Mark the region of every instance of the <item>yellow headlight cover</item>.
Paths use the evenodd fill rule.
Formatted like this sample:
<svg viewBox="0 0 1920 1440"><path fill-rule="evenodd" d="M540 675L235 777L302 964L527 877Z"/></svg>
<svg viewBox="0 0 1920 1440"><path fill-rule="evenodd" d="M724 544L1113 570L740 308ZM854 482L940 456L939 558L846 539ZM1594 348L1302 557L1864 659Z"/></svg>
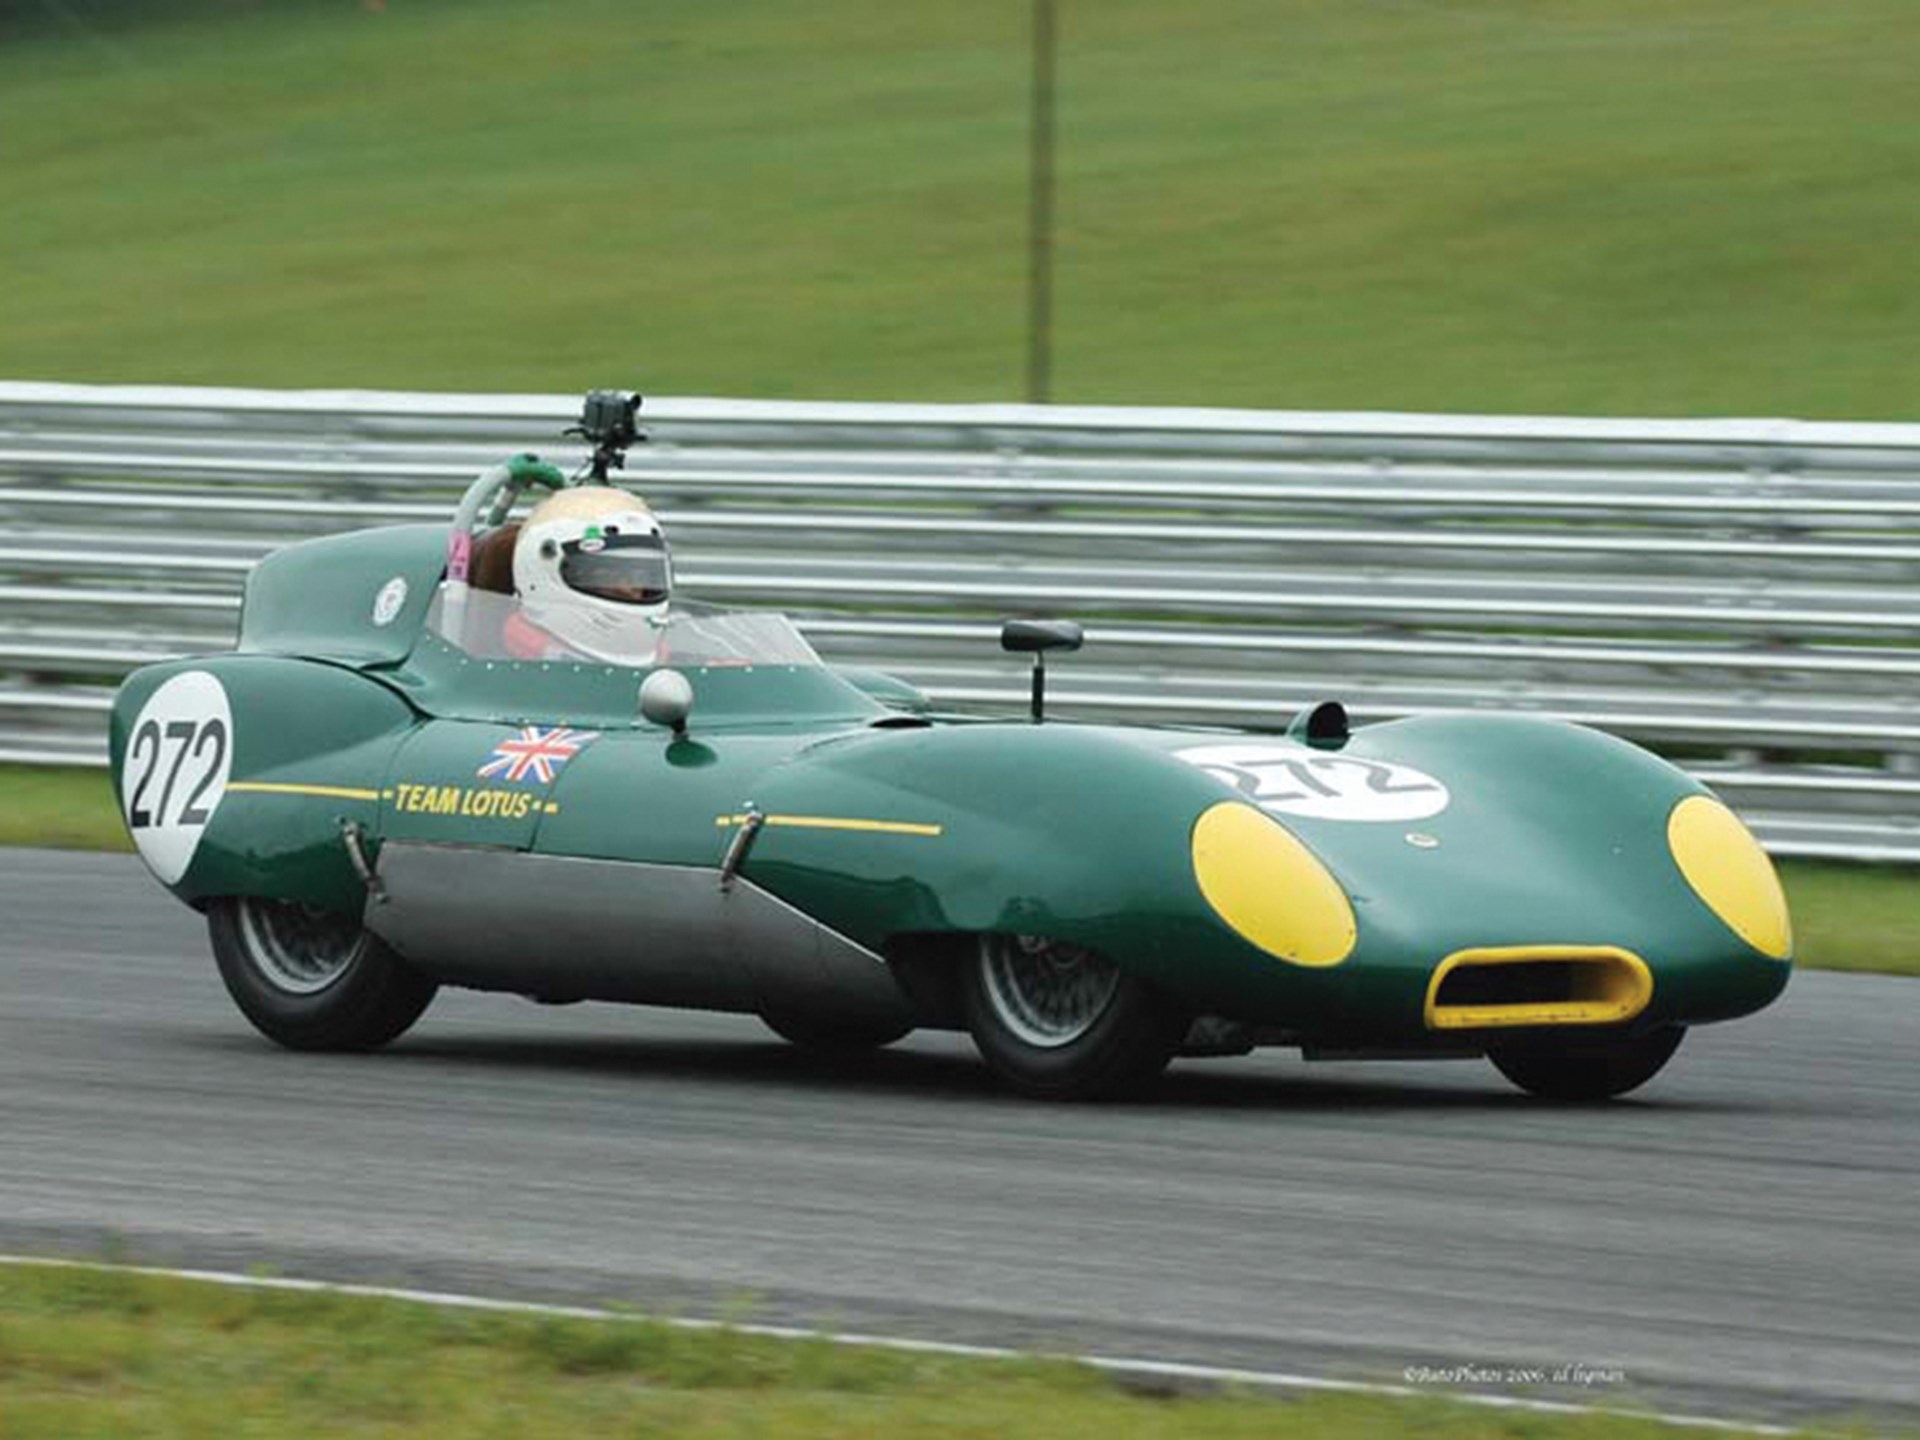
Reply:
<svg viewBox="0 0 1920 1440"><path fill-rule="evenodd" d="M1357 923L1350 901L1337 881L1310 849L1275 820L1250 805L1224 800L1205 811L1194 825L1191 838L1192 863L1199 888L1213 910L1236 933L1265 952L1292 964L1326 968L1345 960L1357 943Z"/></svg>
<svg viewBox="0 0 1920 1440"><path fill-rule="evenodd" d="M1793 954L1793 936L1786 899L1771 860L1743 824L1725 805L1710 796L1696 795L1684 799L1672 810L1668 824L1668 843L1674 859L1689 885L1714 914L1745 942L1769 957L1785 960Z"/></svg>

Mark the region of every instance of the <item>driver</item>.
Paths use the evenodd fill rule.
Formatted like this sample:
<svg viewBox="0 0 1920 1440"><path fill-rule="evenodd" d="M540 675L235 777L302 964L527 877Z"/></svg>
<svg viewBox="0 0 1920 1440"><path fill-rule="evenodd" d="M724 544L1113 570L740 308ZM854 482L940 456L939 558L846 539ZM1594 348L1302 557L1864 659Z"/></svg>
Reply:
<svg viewBox="0 0 1920 1440"><path fill-rule="evenodd" d="M591 659L619 665L643 666L655 663L667 614L672 570L663 531L651 511L636 497L612 486L588 485L555 493L530 513L515 542L512 569L520 607L508 622L505 641L515 658L545 660Z"/></svg>

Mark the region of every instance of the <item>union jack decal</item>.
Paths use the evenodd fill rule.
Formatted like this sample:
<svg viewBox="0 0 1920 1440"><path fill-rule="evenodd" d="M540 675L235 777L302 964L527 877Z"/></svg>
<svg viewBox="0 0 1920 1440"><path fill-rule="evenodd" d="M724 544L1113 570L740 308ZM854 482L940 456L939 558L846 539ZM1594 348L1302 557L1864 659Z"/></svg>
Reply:
<svg viewBox="0 0 1920 1440"><path fill-rule="evenodd" d="M525 727L515 736L496 745L490 758L477 772L478 778L499 779L512 783L524 783L531 779L545 785L552 783L559 768L598 737L598 732L584 732L566 728Z"/></svg>

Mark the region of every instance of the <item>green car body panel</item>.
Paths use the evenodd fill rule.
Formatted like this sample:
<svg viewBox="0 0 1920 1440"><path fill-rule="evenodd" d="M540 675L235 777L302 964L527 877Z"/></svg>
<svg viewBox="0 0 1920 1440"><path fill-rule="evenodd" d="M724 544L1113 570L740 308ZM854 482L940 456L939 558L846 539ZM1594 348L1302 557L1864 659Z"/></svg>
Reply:
<svg viewBox="0 0 1920 1440"><path fill-rule="evenodd" d="M591 664L479 660L443 640L427 623L447 556L444 526L399 526L302 543L271 555L250 576L237 652L147 667L127 679L112 713L111 754L124 815L177 820L189 790L213 793L213 761L227 766L221 792L173 875L157 844L141 846L159 877L185 902L254 895L372 916L384 846L472 856L478 874L665 875L723 890L730 855L738 879L878 959L985 932L1044 936L1096 949L1189 1008L1326 1046L1472 1045L1474 1033L1435 1035L1428 1012L1437 966L1459 952L1566 948L1631 952L1652 975L1633 1027L1718 1021L1760 1009L1785 987L1791 961L1759 950L1701 897L1668 841L1675 808L1706 791L1672 764L1602 733L1548 720L1480 714L1416 718L1362 727L1330 748L1235 732L929 717L917 692L886 676L800 664L683 666L695 701L685 736L638 718L639 671ZM1351 905L1352 945L1335 963L1297 963L1270 952L1222 915L1198 876L1197 826L1221 805L1256 807L1315 857ZM1237 744L1302 758L1306 786L1374 798L1433 787L1373 819L1317 813L1311 790L1293 814L1274 811L1227 754ZM587 739L552 775L508 782L479 773L526 726L564 728ZM199 711L166 726L147 716L163 686L201 696L211 676L230 711L230 734L209 735ZM709 995L668 985L661 994L753 1009L753 985ZM544 987L535 961L481 983L540 995ZM458 959L422 956L424 964L460 979ZM169 765L177 792L156 812ZM605 998L648 998L645 984Z"/></svg>

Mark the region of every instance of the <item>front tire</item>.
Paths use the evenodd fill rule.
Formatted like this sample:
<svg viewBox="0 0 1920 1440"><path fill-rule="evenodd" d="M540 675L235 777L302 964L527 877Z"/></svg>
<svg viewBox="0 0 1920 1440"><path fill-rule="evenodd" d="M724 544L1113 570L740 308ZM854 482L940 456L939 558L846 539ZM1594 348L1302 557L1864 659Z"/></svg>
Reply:
<svg viewBox="0 0 1920 1440"><path fill-rule="evenodd" d="M1668 1026L1634 1037L1609 1039L1605 1043L1546 1046L1522 1044L1493 1047L1488 1058L1507 1079L1534 1096L1557 1101L1592 1102L1625 1094L1646 1083L1662 1069L1675 1052L1685 1033L1684 1027Z"/></svg>
<svg viewBox="0 0 1920 1440"><path fill-rule="evenodd" d="M310 1051L363 1051L382 1047L406 1031L424 1011L438 990L436 983L411 968L355 918L283 902L247 897L216 902L208 911L209 933L223 982L240 1010L263 1035L290 1049Z"/></svg>
<svg viewBox="0 0 1920 1440"><path fill-rule="evenodd" d="M967 968L964 995L969 1028L987 1066L1008 1086L1030 1097L1061 1100L1099 1098L1123 1093L1152 1079L1171 1061L1191 1020L1150 985L1124 973L1099 952L1039 937L985 934Z"/></svg>

